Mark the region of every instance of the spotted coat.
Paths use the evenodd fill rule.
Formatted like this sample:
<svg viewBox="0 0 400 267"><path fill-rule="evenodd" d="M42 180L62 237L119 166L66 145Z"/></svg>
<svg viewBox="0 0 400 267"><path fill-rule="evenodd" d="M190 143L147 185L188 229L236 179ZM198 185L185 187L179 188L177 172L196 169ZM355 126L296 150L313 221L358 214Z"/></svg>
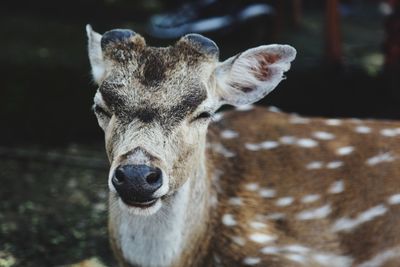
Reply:
<svg viewBox="0 0 400 267"><path fill-rule="evenodd" d="M209 155L210 173L216 200L215 205L218 226L213 229L214 258L222 266L375 266L400 266L400 233L397 228L400 222L400 185L399 172L400 124L393 122L346 120L331 120L320 118L309 119L280 112L271 112L264 108L254 108L243 111L228 111L220 115L221 119L210 126L208 151ZM223 153L212 144L224 147L230 154Z"/></svg>

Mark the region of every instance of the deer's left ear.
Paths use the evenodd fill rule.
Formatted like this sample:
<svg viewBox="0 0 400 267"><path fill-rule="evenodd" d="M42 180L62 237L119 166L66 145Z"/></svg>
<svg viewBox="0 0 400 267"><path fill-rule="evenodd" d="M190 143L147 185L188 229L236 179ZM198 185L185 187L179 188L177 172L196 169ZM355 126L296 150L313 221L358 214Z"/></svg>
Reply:
<svg viewBox="0 0 400 267"><path fill-rule="evenodd" d="M236 56L232 57L221 63L215 70L216 86L216 93L223 104L229 104L237 106L241 105L250 104L261 99L273 90L279 83L284 78L283 73L289 70L291 61L293 61L296 55L296 50L292 47L288 45L267 45L250 49Z"/></svg>
<svg viewBox="0 0 400 267"><path fill-rule="evenodd" d="M99 85L102 81L105 75L106 71L106 66L105 62L103 58L103 55L101 47L101 41L102 35L94 31L90 25L86 25L86 29L88 40L88 53L92 71L92 74L94 82Z"/></svg>

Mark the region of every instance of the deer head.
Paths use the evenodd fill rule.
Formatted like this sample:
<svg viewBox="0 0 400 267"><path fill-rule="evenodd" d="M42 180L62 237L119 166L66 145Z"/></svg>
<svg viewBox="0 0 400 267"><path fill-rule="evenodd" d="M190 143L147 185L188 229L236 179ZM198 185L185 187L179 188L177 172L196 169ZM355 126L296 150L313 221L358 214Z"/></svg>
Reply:
<svg viewBox="0 0 400 267"><path fill-rule="evenodd" d="M290 68L290 62L295 58L296 50L288 45L268 45L250 49L219 63L219 49L212 40L197 34L190 34L183 37L172 46L161 48L147 46L144 39L133 31L120 29L112 30L100 35L87 26L89 55L94 82L99 86L94 99L94 110L100 126L105 132L106 151L111 165L108 182L112 197L118 202L120 207L136 215L148 215L156 213L192 177L200 177L204 171L206 135L208 125L213 115L221 105L228 104L236 106L250 104L259 100L272 91L283 78L283 73Z"/></svg>

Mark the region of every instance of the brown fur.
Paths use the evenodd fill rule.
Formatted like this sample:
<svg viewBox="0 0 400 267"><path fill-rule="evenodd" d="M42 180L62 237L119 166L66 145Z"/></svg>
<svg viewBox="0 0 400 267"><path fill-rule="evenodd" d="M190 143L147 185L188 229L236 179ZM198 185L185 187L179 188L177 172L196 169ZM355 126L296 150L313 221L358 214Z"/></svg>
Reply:
<svg viewBox="0 0 400 267"><path fill-rule="evenodd" d="M280 57L277 55L262 55L262 60L260 60L259 66L255 68L254 72L257 79L261 81L265 81L269 79L270 73L269 66L280 60Z"/></svg>
<svg viewBox="0 0 400 267"><path fill-rule="evenodd" d="M391 122L363 121L362 124L372 128L374 132L367 134L355 133L354 129L358 124L351 120L344 120L341 126L328 126L325 119L313 119L311 124L291 124L289 114L269 112L261 107L251 111L226 113L223 120L210 126L209 142L220 142L229 150L235 153L235 157L227 158L209 148L209 157L216 169L221 170L222 175L219 180L218 215L231 214L238 220L237 226L228 227L220 223L214 231L213 245L214 253L219 255L224 266L241 266L243 259L248 256L262 257L262 261L254 266L299 266L283 257L275 255L271 256L261 254L260 249L266 245L257 244L248 240L249 233L258 231L251 228L248 223L261 215L267 216L278 212L287 215L280 219L260 220L268 225L267 230L279 236L272 244L276 246L298 244L308 246L321 251L350 256L358 263L368 260L383 250L400 245L400 231L396 229L400 222L400 205L388 206L388 212L368 222L363 223L350 232L333 233L330 229L335 220L345 216L353 218L359 213L379 204L385 204L389 195L400 193L400 168L397 160L393 162L383 162L374 166L367 166L365 162L368 158L381 153L392 152L399 156L400 146L399 137L384 137L378 132L385 128L399 128L400 124ZM326 131L337 136L333 140L319 141L318 146L310 148L299 147L295 145L282 145L270 150L251 151L245 148L244 143L256 143L268 140L278 140L283 136L294 136L298 138L312 138L313 131ZM302 211L320 207L330 202L333 210L326 218L300 221L294 216ZM307 170L304 165L312 161L321 161L328 162L342 159L344 166L336 169L327 169ZM273 188L277 193L276 197L264 199L256 192L246 190L246 184L256 182L261 187ZM345 185L344 192L336 194L328 194L327 190L336 180L343 180ZM294 203L286 207L279 207L274 204L277 198L288 196L294 197ZM339 156L334 153L338 147L352 145L356 149L349 155ZM225 129L237 131L240 137L229 139L220 139L220 132ZM308 194L321 194L321 199L311 203L301 203L300 199ZM241 197L243 206L235 206L228 203L230 197ZM247 240L243 247L231 241L233 236L238 236ZM400 257L394 261L400 265Z"/></svg>

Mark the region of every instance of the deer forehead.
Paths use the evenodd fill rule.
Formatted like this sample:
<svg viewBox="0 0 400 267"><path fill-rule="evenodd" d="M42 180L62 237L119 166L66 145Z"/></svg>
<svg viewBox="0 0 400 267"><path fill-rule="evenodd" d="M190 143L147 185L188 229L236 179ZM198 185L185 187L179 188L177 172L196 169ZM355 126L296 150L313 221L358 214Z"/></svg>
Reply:
<svg viewBox="0 0 400 267"><path fill-rule="evenodd" d="M181 121L188 115L194 112L197 108L207 97L207 83L210 76L212 67L208 68L206 62L200 63L191 58L193 57L198 59L201 56L190 55L186 55L185 50L178 52L174 51L175 47L165 48L151 48L143 49L127 63L123 64L115 63L111 72L100 86L99 90L104 101L118 118L127 121L131 121L136 118L145 123L156 121L168 128Z"/></svg>
<svg viewBox="0 0 400 267"><path fill-rule="evenodd" d="M204 67L210 63L217 62L216 58L207 56L198 52L189 45L185 43L180 42L172 46L166 47L136 46L119 48L117 50L105 51L105 57L111 61L114 69L120 69L128 79L131 78L135 79L142 85L151 88L158 88L161 83L177 81L186 77L199 77ZM121 59L117 56L122 49L127 55Z"/></svg>

